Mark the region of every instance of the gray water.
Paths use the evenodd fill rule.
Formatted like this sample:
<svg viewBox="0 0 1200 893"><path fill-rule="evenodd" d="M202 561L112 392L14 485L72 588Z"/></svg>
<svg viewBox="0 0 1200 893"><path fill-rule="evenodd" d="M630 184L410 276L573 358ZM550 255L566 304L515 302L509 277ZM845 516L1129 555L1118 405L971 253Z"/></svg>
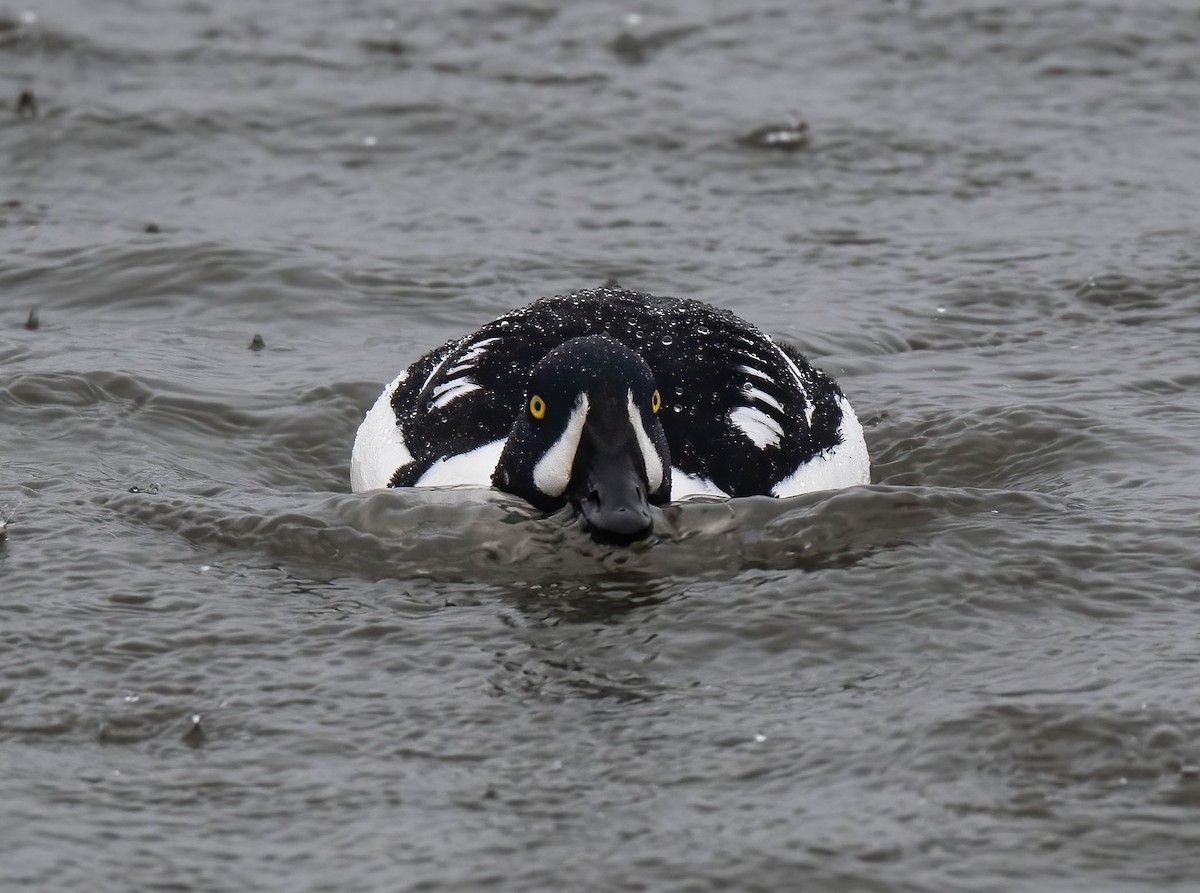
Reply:
<svg viewBox="0 0 1200 893"><path fill-rule="evenodd" d="M0 514L0 887L5 890L1192 891L1200 881L1200 225L1200 9L1190 2L808 0L800 3L413 3L62 1L0 8ZM547 518L500 494L348 492L349 452L357 424L383 384L425 350L537 297L612 279L630 288L713 301L793 343L839 380L864 422L875 462L872 486L780 502L759 499L667 507L651 540L623 550L591 543L562 514ZM762 134L804 120L809 140L785 152Z"/></svg>

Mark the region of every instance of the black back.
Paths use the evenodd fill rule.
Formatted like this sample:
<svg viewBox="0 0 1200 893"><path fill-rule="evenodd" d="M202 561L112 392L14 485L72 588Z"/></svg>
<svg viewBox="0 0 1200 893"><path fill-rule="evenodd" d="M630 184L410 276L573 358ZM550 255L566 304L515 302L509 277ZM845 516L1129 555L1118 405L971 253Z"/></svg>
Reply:
<svg viewBox="0 0 1200 893"><path fill-rule="evenodd" d="M605 333L639 354L653 372L664 404L657 416L666 434L673 466L688 474L705 477L732 496L764 494L811 457L840 443L841 412L837 385L793 350L785 351L755 327L727 311L690 299L656 297L608 287L543 299L490 322L476 332L431 351L415 363L390 400L413 461L395 473L391 486L412 486L437 459L461 453L506 436L524 404L530 371L548 352L568 339ZM731 410L748 404L769 415L784 431L779 445L760 448L729 421ZM466 377L480 387L438 406L436 389ZM747 400L747 386L771 396L783 409ZM810 400L812 423L805 421ZM760 374L739 370L747 366Z"/></svg>

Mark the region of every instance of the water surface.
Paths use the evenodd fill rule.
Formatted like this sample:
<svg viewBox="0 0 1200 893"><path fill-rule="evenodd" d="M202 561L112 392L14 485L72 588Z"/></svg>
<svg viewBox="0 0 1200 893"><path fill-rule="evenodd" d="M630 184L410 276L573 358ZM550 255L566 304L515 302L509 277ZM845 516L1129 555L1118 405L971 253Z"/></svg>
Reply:
<svg viewBox="0 0 1200 893"><path fill-rule="evenodd" d="M1200 359L1199 15L1190 4L1114 2L716 4L673 0L620 10L603 3L240 4L214 0L165 7L68 0L0 11L0 462L0 885L15 889L1076 891L1192 889L1200 870L1200 521ZM502 494L348 493L353 431L384 383L422 352L534 298L615 279L632 288L717 302L796 345L839 381L862 417L875 462L872 486L780 502L761 499L668 506L652 540L623 550L592 544L563 514L546 518ZM808 138L778 150L761 134L794 130L804 120ZM37 117L17 115L21 90L36 94Z"/></svg>

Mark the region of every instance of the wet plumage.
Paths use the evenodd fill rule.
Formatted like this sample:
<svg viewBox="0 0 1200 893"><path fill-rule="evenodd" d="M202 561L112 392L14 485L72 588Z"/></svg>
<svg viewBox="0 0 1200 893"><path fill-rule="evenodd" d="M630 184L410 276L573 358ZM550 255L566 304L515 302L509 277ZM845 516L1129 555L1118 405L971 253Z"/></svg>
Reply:
<svg viewBox="0 0 1200 893"><path fill-rule="evenodd" d="M657 297L618 289L603 288L543 299L508 314L421 357L385 391L364 422L355 445L352 467L354 489L452 484L494 485L523 495L520 488L496 475L497 464L518 419L529 423L530 378L549 353L575 339L594 339L571 346L578 360L567 359L551 380L578 378L576 367L590 363L637 378L635 367L644 362L659 405L643 413L651 398L646 384L615 386L622 395L629 389L631 425L660 426L670 471L667 496L676 499L695 494L787 496L810 490L849 486L869 480L869 464L860 426L837 384L798 354L731 313L695 300ZM607 350L619 359L586 359L587 354ZM638 465L653 465L653 456L643 455ZM606 338L627 350L604 348ZM591 387L605 375L588 373ZM548 508L558 497L540 501Z"/></svg>

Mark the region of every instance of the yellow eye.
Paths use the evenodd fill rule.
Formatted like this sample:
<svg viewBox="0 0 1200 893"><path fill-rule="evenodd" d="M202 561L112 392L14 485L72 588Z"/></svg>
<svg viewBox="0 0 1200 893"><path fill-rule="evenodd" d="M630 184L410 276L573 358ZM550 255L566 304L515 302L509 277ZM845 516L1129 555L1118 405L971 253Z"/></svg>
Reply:
<svg viewBox="0 0 1200 893"><path fill-rule="evenodd" d="M657 413L661 406L661 397L659 392L656 388L652 395L651 402L652 413Z"/></svg>
<svg viewBox="0 0 1200 893"><path fill-rule="evenodd" d="M539 395L534 395L530 401L529 407L531 415L536 419L540 420L545 416L546 410L546 405L543 399Z"/></svg>

